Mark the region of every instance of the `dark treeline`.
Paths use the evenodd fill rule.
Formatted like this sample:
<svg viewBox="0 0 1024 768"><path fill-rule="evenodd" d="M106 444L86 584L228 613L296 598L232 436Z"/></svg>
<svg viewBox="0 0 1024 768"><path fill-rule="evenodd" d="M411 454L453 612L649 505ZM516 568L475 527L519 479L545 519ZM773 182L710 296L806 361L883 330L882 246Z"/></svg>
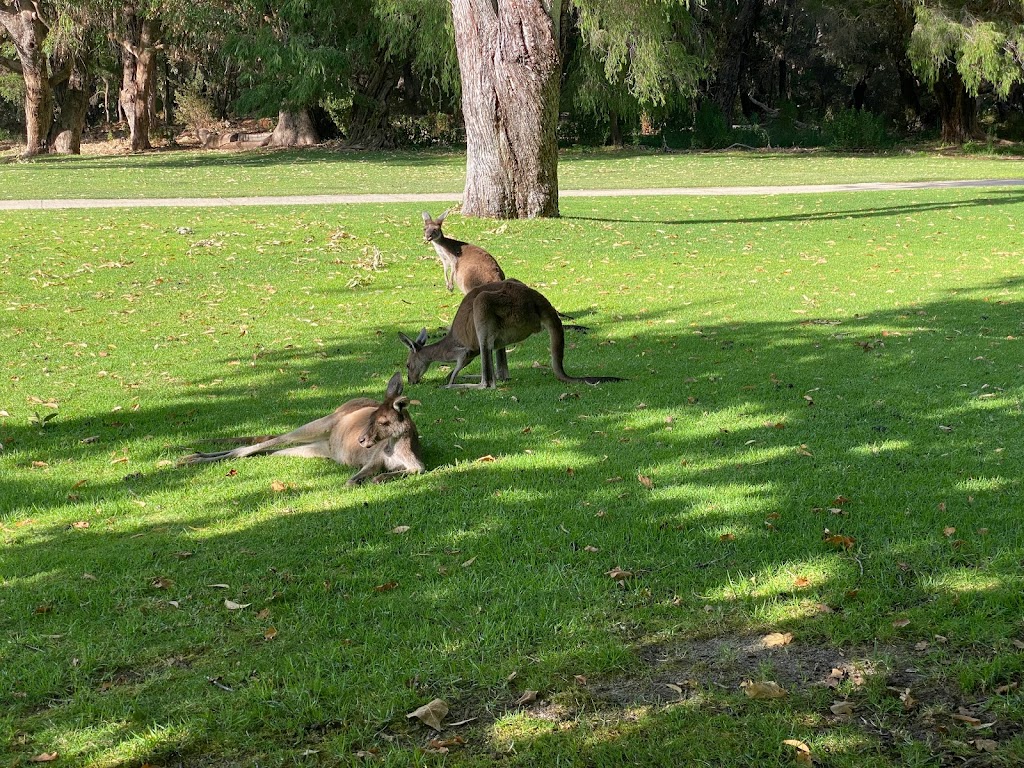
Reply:
<svg viewBox="0 0 1024 768"><path fill-rule="evenodd" d="M1024 3L937 0L721 0L717 2L584 0L497 0L520 6L539 4L555 18L560 57L558 141L593 145L637 143L684 148L830 146L843 149L882 148L902 139L939 139L949 145L994 138L1024 140ZM464 139L462 93L450 0L235 0L0 0L0 137L24 142L26 154L78 152L83 136L123 137L133 152L187 132L208 141L232 121L265 117L277 129L260 140L271 145L294 145L335 139L349 146L369 148L458 143Z"/></svg>

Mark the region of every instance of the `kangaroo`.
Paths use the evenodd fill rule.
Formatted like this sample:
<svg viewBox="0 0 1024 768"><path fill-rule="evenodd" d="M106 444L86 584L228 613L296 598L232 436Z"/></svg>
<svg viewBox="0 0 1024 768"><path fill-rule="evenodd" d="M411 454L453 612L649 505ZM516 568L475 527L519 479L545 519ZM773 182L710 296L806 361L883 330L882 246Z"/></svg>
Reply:
<svg viewBox="0 0 1024 768"><path fill-rule="evenodd" d="M447 288L451 293L456 283L464 295L477 286L506 279L505 275L494 257L484 249L472 244L446 237L442 230L442 224L450 211L445 211L435 220L427 210L422 213L424 224L424 239L432 244L442 264Z"/></svg>
<svg viewBox="0 0 1024 768"><path fill-rule="evenodd" d="M436 343L428 345L425 327L415 340L399 332L399 339L410 349L407 361L407 372L410 384L418 383L432 362L453 362L454 366L447 382L448 388L495 388L496 380L505 382L509 377L507 363L499 356L496 373L492 352L522 341L544 328L549 333L552 369L558 379L565 382L581 382L591 384L623 380L617 377L591 376L576 377L568 375L563 368L564 330L557 312L546 298L537 291L516 280L506 280L477 287L464 296L446 336ZM479 384L455 384L459 372L479 354L482 359L482 372Z"/></svg>
<svg viewBox="0 0 1024 768"><path fill-rule="evenodd" d="M182 459L179 464L193 464L243 458L264 453L280 456L333 459L338 464L361 467L347 482L350 487L371 479L378 484L408 474L419 474L426 470L420 454L418 432L407 410L409 398L402 396L403 386L401 374L397 371L388 383L384 401L380 402L367 398L357 398L346 402L329 415L306 424L288 433L230 450L207 453L195 453Z"/></svg>

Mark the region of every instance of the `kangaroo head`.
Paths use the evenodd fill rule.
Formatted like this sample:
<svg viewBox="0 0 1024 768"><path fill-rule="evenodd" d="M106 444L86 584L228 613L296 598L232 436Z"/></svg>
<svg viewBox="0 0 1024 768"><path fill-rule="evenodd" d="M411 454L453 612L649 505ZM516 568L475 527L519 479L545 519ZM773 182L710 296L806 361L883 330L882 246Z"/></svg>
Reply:
<svg viewBox="0 0 1024 768"><path fill-rule="evenodd" d="M414 428L411 417L408 413L409 398L402 395L403 386L400 372L396 373L389 382L384 401L374 410L364 431L358 438L358 444L364 448L371 448L379 442L393 440L410 433Z"/></svg>
<svg viewBox="0 0 1024 768"><path fill-rule="evenodd" d="M422 351L427 342L427 331L424 327L415 339L411 339L403 333L398 334L400 339L409 349L407 361L407 373L410 384L418 384L429 367L431 362Z"/></svg>
<svg viewBox="0 0 1024 768"><path fill-rule="evenodd" d="M443 237L442 224L449 212L448 209L436 219L433 219L428 211L423 211L422 215L424 222L424 239L428 242L432 242Z"/></svg>

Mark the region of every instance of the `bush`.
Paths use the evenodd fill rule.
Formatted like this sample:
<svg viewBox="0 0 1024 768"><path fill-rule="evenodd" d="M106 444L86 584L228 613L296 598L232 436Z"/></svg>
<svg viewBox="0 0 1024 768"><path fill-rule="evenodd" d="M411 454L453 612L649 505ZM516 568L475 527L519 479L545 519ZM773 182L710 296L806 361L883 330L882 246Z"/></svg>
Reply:
<svg viewBox="0 0 1024 768"><path fill-rule="evenodd" d="M836 149L845 150L880 149L891 146L893 142L887 131L884 118L864 110L843 109L837 112L827 114L823 126L823 135L826 145Z"/></svg>
<svg viewBox="0 0 1024 768"><path fill-rule="evenodd" d="M694 126L692 148L719 149L727 147L732 143L731 128L721 110L709 100L701 105L694 119Z"/></svg>
<svg viewBox="0 0 1024 768"><path fill-rule="evenodd" d="M214 113L212 102L200 93L198 89L187 87L177 92L175 96L175 107L177 120L190 130L197 133L201 129L212 129L217 123Z"/></svg>

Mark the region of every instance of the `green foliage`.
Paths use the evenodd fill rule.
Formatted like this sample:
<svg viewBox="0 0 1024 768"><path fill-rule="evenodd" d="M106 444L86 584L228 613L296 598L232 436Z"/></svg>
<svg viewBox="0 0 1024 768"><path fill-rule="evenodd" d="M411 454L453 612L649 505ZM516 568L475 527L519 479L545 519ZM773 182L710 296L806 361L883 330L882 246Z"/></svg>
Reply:
<svg viewBox="0 0 1024 768"><path fill-rule="evenodd" d="M991 85L999 96L1006 97L1014 85L1024 80L1024 69L1019 58L1024 42L1024 9L1017 5L991 5L986 3L936 2L919 3L915 8L916 22L911 38L908 53L918 75L929 85L938 81L945 66L952 66L956 68L970 92L976 96L985 84Z"/></svg>
<svg viewBox="0 0 1024 768"><path fill-rule="evenodd" d="M825 145L837 150L875 150L890 147L893 142L887 130L884 118L864 110L841 109L826 115L822 128L822 140Z"/></svg>
<svg viewBox="0 0 1024 768"><path fill-rule="evenodd" d="M201 88L194 84L178 89L175 93L175 112L178 121L193 131L212 128L216 122L212 103L209 98L202 93Z"/></svg>
<svg viewBox="0 0 1024 768"><path fill-rule="evenodd" d="M732 129L719 107L711 101L705 101L698 110L694 118L693 137L693 147L703 149L720 149L730 145L732 141Z"/></svg>

